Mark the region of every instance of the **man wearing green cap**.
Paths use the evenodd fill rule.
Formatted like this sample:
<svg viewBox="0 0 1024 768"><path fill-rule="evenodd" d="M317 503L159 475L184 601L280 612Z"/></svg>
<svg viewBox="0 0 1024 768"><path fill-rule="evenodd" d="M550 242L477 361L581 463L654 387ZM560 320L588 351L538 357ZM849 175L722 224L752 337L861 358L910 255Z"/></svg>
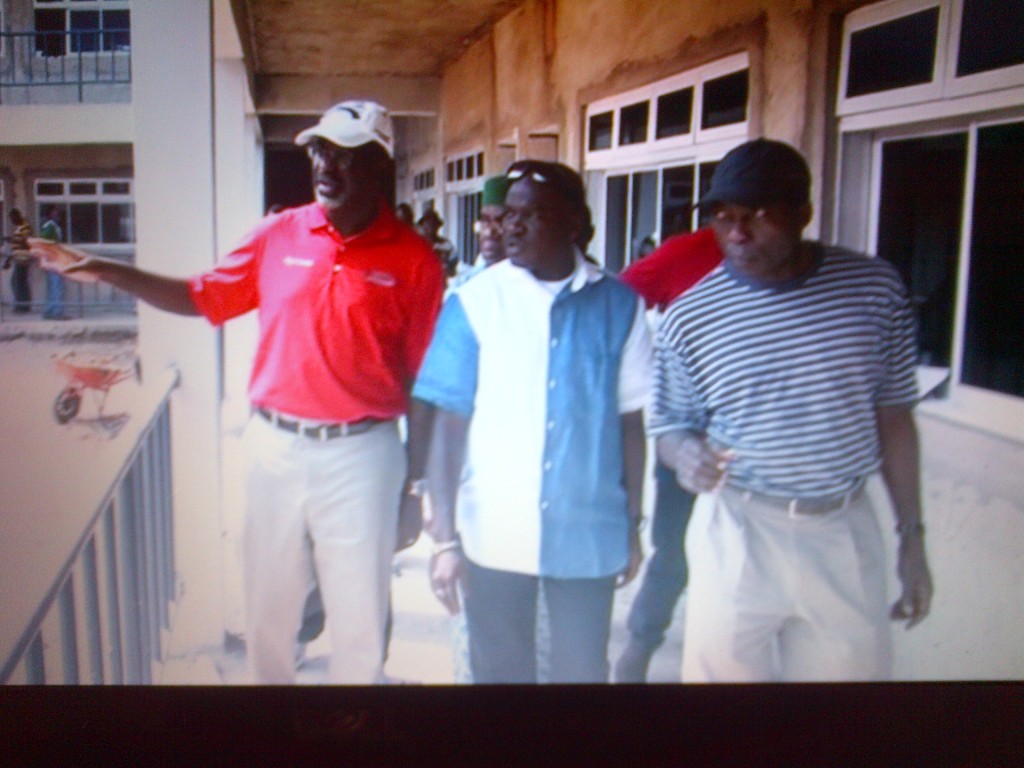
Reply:
<svg viewBox="0 0 1024 768"><path fill-rule="evenodd" d="M510 183L504 175L497 175L486 180L483 187L480 214L475 226L479 244L479 254L472 266L456 275L449 288L456 288L484 270L504 259L505 255L502 239L502 221L505 211L505 198Z"/></svg>

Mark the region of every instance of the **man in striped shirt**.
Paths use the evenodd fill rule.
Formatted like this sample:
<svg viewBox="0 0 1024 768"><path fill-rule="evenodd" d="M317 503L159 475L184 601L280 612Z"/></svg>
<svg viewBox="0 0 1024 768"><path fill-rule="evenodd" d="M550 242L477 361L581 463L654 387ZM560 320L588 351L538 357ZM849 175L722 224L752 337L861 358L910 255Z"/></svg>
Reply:
<svg viewBox="0 0 1024 768"><path fill-rule="evenodd" d="M809 170L798 152L784 143L760 139L739 146L724 157L703 200L725 259L721 266L669 308L656 342L655 392L650 425L661 461L674 470L680 483L699 495L685 541L691 572L684 641L683 680L697 682L887 679L891 674L891 642L888 618L907 620L908 629L927 616L932 593L921 524L917 433L911 410L916 400L914 324L902 282L888 262L801 239L811 217ZM903 592L890 611L886 603L885 555L876 515L864 491L865 479L880 470L892 502L899 539L897 571Z"/></svg>

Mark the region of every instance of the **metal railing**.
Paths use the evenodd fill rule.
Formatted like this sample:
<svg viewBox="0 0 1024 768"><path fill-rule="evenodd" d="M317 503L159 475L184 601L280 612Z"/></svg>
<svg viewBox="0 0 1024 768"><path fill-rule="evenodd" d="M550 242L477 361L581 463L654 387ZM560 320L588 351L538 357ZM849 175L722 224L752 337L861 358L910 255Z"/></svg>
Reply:
<svg viewBox="0 0 1024 768"><path fill-rule="evenodd" d="M0 32L0 87L71 86L76 90L78 102L84 101L86 86L131 84L131 54L128 29L110 29L112 30ZM9 93L4 100L12 100Z"/></svg>
<svg viewBox="0 0 1024 768"><path fill-rule="evenodd" d="M170 394L177 382L177 372L170 371L156 394L159 399L152 417L140 433L117 477L44 597L0 670L0 684L151 684L153 663L163 661L163 636L170 628L170 605L176 597L173 540L173 512L171 486Z"/></svg>

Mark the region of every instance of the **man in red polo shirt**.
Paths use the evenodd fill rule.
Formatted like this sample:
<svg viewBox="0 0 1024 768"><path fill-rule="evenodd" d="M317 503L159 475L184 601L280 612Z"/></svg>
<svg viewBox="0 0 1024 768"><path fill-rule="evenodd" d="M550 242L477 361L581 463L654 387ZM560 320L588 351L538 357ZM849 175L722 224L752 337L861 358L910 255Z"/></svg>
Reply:
<svg viewBox="0 0 1024 768"><path fill-rule="evenodd" d="M332 644L331 678L334 683L371 684L381 680L392 552L415 542L422 524L418 500L411 492L422 475L424 456L404 454L395 421L408 407L408 394L431 336L443 291L443 272L428 243L395 217L381 194L392 171L393 138L390 116L379 104L355 100L331 107L315 126L297 135L296 143L306 148L312 163L316 202L267 217L211 271L186 279L160 276L123 264L34 240L33 250L46 266L78 280L103 280L162 309L186 315L202 315L215 325L254 309L259 309L259 339L248 390L254 413L246 429L246 518L243 538L247 652L255 683L292 683L295 679L295 640L305 600L315 582L320 584ZM410 447L421 446L423 425L415 417L410 424Z"/></svg>

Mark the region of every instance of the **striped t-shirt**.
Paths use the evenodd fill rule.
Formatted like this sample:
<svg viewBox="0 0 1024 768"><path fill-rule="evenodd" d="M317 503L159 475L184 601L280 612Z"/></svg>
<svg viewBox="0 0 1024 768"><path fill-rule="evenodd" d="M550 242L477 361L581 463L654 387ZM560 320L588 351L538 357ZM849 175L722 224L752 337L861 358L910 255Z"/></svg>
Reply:
<svg viewBox="0 0 1024 768"><path fill-rule="evenodd" d="M669 307L657 336L654 393L649 431L654 436L681 429L705 433L711 446L736 452L728 472L730 484L775 496L823 496L852 490L881 465L875 406L913 404L916 399L914 324L905 289L895 269L888 262L834 247L817 246L817 266L806 276L783 287L753 286L722 265Z"/></svg>

